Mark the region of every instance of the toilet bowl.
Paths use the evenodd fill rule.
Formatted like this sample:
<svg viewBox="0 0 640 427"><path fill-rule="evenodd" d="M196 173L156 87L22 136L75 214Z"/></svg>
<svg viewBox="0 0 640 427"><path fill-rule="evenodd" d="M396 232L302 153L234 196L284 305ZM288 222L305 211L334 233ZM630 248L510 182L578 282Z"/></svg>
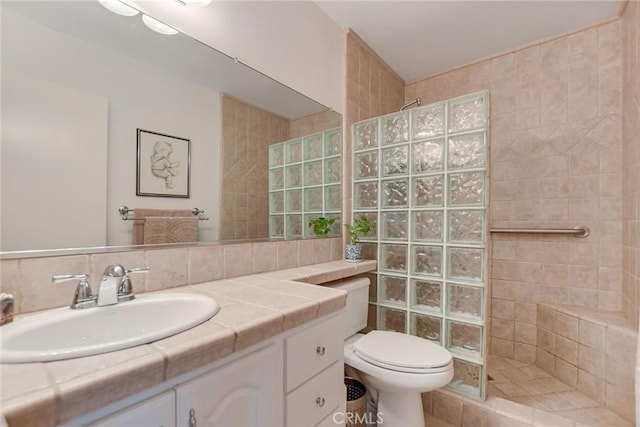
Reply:
<svg viewBox="0 0 640 427"><path fill-rule="evenodd" d="M364 382L372 396L377 399L377 413L378 425L393 427L424 427L424 417L421 397L421 393L431 391L446 385L453 377L453 361L450 353L438 344L422 338L401 333L388 331L372 331L367 334L355 333L366 326L369 280L365 278L355 278L336 283L332 287L347 290L347 306L344 313L345 329L344 362L356 371Z"/></svg>

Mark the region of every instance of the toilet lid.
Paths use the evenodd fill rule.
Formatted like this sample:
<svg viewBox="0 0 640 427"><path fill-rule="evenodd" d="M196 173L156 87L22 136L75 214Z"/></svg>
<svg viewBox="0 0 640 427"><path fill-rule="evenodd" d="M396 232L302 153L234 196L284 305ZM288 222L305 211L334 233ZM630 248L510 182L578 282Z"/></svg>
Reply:
<svg viewBox="0 0 640 427"><path fill-rule="evenodd" d="M441 346L426 339L419 337L396 332L374 330L365 335L353 344L355 352L359 357L375 365L399 371L411 372L432 371L436 368L440 368L449 364L452 359L451 354Z"/></svg>

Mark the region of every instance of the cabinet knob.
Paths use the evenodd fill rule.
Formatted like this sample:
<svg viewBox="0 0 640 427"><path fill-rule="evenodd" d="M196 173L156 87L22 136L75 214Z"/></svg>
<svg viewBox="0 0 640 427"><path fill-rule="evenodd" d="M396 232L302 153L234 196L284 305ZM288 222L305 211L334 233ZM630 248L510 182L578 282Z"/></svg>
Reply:
<svg viewBox="0 0 640 427"><path fill-rule="evenodd" d="M323 407L325 404L326 403L324 398L322 397L317 397L316 402L316 403L319 407Z"/></svg>
<svg viewBox="0 0 640 427"><path fill-rule="evenodd" d="M188 426L191 427L196 427L197 425L197 420L195 416L195 411L194 409L190 409L189 414Z"/></svg>
<svg viewBox="0 0 640 427"><path fill-rule="evenodd" d="M316 349L316 353L321 356L325 355L326 349L324 346L318 346Z"/></svg>

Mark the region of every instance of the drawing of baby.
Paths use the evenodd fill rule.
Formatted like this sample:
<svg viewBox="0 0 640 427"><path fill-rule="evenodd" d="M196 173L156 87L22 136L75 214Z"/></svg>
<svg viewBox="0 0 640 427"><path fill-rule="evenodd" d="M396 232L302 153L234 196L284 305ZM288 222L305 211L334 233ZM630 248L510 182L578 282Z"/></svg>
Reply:
<svg viewBox="0 0 640 427"><path fill-rule="evenodd" d="M173 177L179 175L179 170L180 162L171 162L171 156L173 149L172 144L165 141L157 141L154 146L154 153L151 157L151 171L154 176L164 179L167 190L174 188Z"/></svg>

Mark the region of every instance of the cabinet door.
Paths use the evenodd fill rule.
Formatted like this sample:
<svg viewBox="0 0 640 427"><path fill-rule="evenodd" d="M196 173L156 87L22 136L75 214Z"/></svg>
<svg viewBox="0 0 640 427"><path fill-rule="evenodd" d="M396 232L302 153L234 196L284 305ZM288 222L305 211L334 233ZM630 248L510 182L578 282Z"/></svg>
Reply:
<svg viewBox="0 0 640 427"><path fill-rule="evenodd" d="M140 427L175 427L175 396L173 390L171 390L154 397L96 422L90 425L92 427L129 427L133 426Z"/></svg>
<svg viewBox="0 0 640 427"><path fill-rule="evenodd" d="M282 426L284 403L282 377L282 358L280 348L276 344L232 362L200 377L175 388L177 399L177 425L181 427L206 427L229 427Z"/></svg>

